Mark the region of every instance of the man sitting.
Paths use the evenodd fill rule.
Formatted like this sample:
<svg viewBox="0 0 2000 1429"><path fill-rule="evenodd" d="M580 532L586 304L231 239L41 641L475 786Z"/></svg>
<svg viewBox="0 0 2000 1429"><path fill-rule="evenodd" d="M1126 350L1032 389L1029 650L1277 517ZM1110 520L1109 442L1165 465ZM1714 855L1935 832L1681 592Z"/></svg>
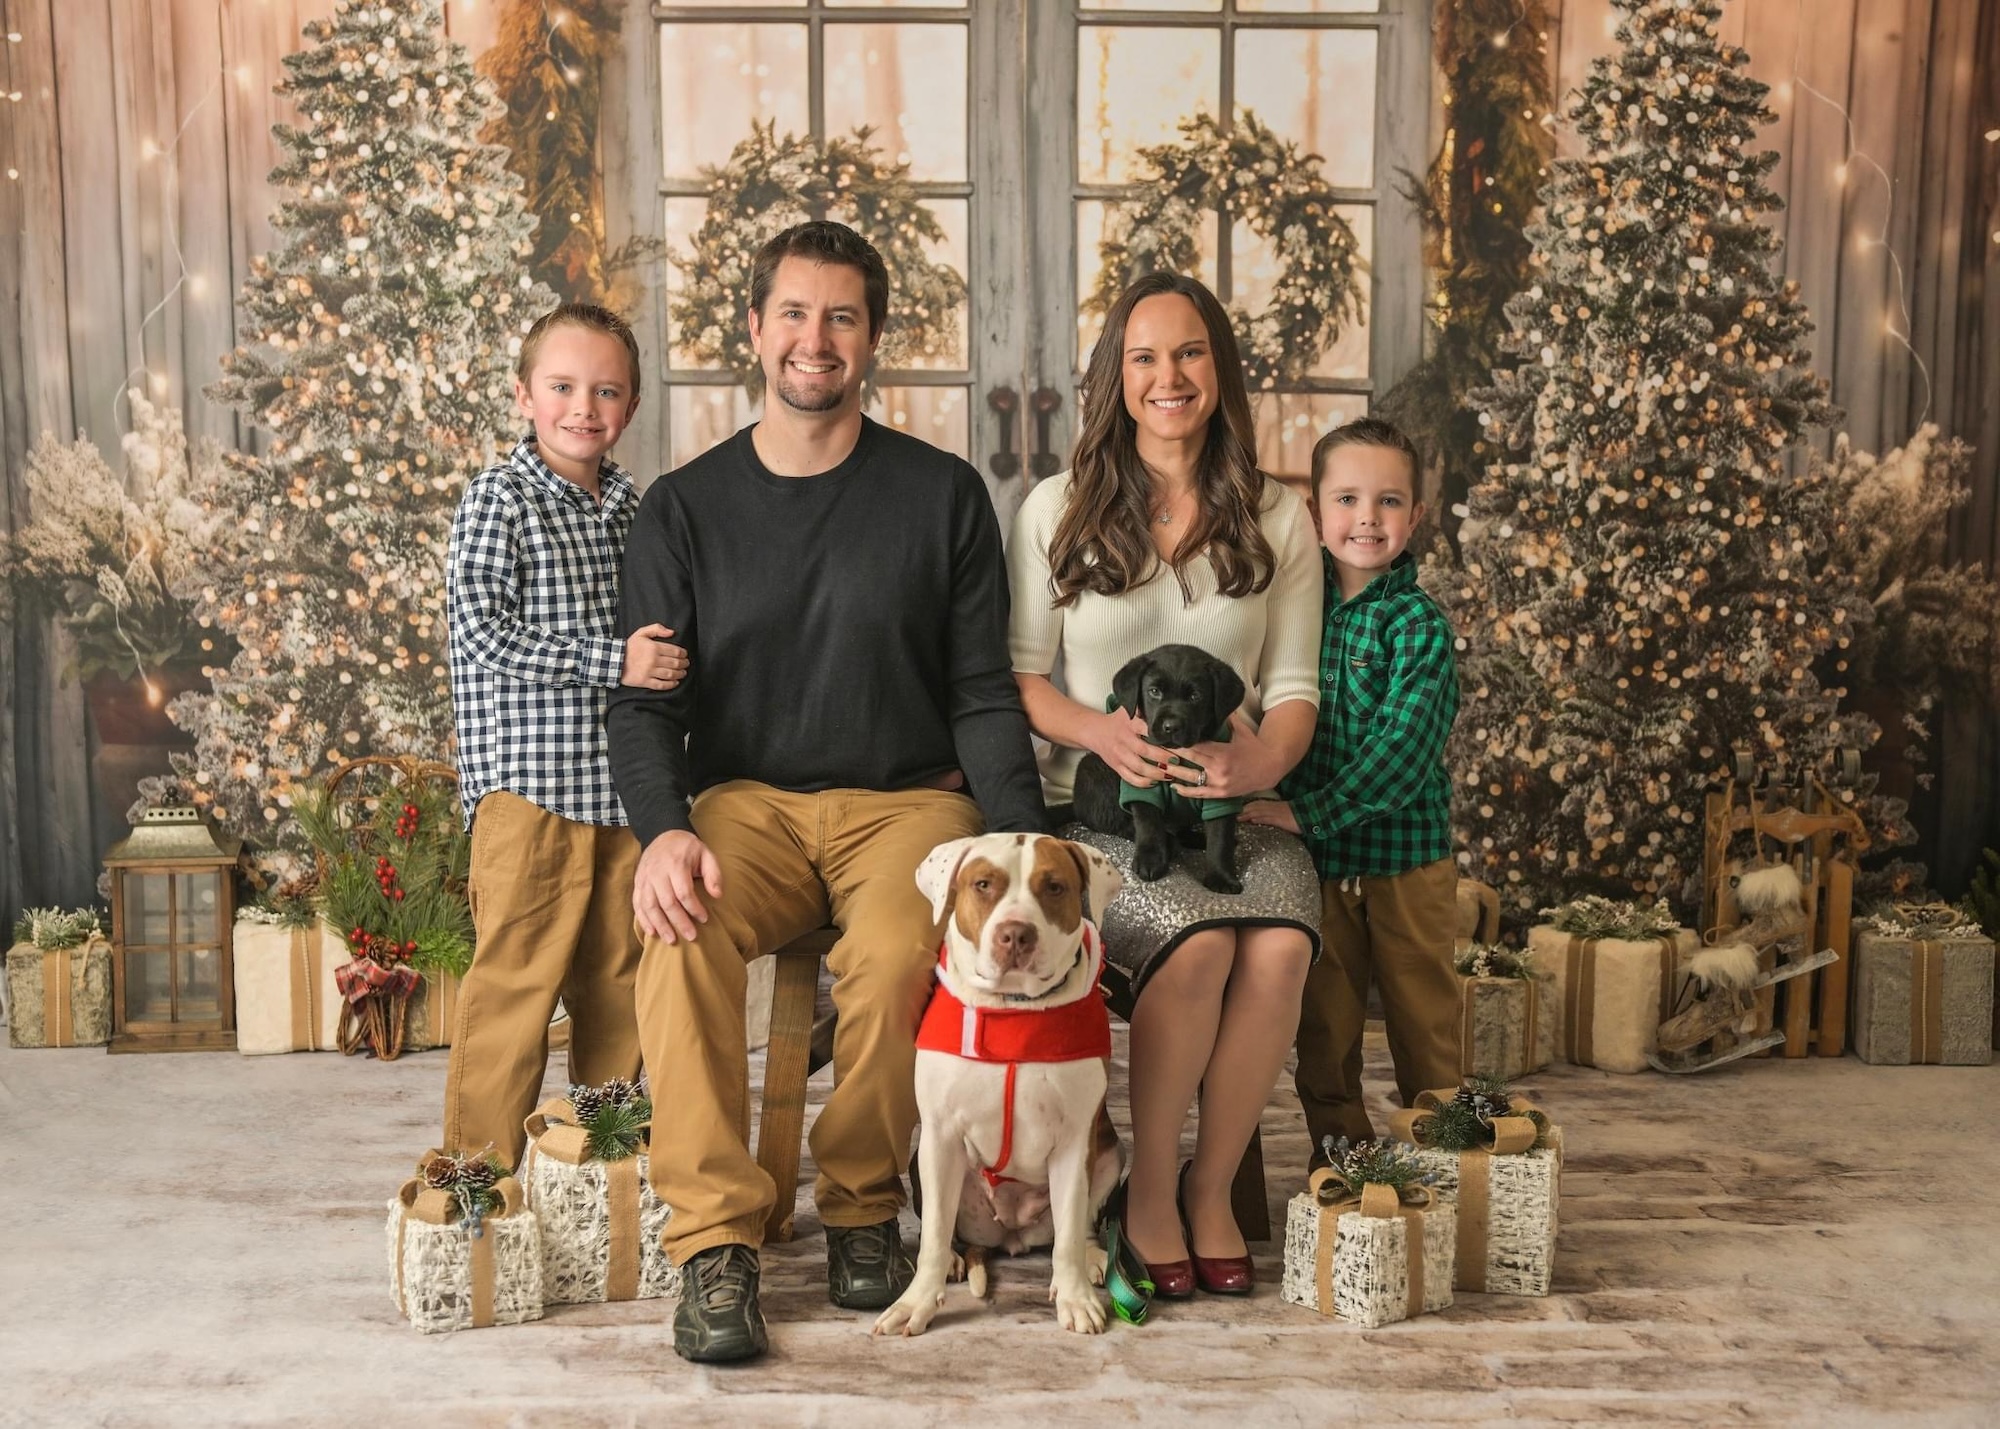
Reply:
<svg viewBox="0 0 2000 1429"><path fill-rule="evenodd" d="M744 963L832 920L843 933L828 959L834 975L836 1088L810 1133L833 1302L849 1309L881 1309L902 1294L914 1268L895 1225L914 1124L914 1041L936 963L937 929L913 872L935 844L990 830L1042 831L1047 817L1006 646L1007 586L997 522L979 475L963 461L864 418L859 395L886 317L888 274L875 247L844 225L813 221L778 234L755 257L748 323L767 389L763 419L651 487L628 539L622 582L621 635L660 621L690 653L690 678L672 692L628 688L612 695L606 719L614 781L642 847L633 906L646 940L636 989L642 1051L655 1091L650 1176L672 1211L664 1245L685 1276L675 1323L675 1351L698 1362L751 1358L767 1346L758 1297L758 1245L778 1188L750 1155Z"/></svg>

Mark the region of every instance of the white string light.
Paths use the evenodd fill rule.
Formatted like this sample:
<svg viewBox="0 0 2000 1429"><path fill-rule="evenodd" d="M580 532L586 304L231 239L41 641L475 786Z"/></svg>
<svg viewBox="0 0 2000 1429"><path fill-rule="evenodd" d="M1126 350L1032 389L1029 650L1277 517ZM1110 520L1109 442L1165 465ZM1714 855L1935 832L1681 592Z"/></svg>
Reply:
<svg viewBox="0 0 2000 1429"><path fill-rule="evenodd" d="M179 240L179 214L174 212L167 215L162 230L176 272L174 280L160 298L142 317L138 327L142 348L146 328L173 300L191 278ZM163 148L148 137L142 143L142 154L147 161L160 160L163 165L174 160L180 141L195 118L219 92L226 71L219 67L213 73L209 88L181 120L170 141ZM164 398L167 380L163 374L151 372L141 362L121 379L111 401L111 423L114 431L119 427L119 408L135 376L146 374L155 400Z"/></svg>
<svg viewBox="0 0 2000 1429"><path fill-rule="evenodd" d="M1805 0L1799 0L1795 20L1796 37L1792 69L1793 84L1839 113L1845 126L1846 159L1833 170L1835 183L1845 188L1857 159L1880 177L1887 197L1879 235L1861 235L1857 241L1862 251L1878 247L1886 251L1894 271L1894 306L1883 319L1883 331L1906 350L1923 378L1925 392L1923 405L1913 425L1920 428L1927 418L1934 397L1929 369L1909 338L1913 326L1905 290L1907 280L1902 259L1889 239L1895 208L1894 181L1882 164L1856 144L1854 118L1847 108L1814 86L1804 75L1801 64L1805 27ZM1900 315L1902 327L1896 326Z"/></svg>

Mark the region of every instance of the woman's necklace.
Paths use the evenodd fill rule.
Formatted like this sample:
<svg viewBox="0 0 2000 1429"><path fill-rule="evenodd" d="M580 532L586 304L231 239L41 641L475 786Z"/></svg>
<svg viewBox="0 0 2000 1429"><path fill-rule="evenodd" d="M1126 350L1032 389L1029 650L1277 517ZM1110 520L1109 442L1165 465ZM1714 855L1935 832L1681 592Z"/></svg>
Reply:
<svg viewBox="0 0 2000 1429"><path fill-rule="evenodd" d="M1172 524L1174 518L1173 509L1174 505L1179 498L1177 494L1170 494L1159 513L1154 519L1156 523L1164 526Z"/></svg>

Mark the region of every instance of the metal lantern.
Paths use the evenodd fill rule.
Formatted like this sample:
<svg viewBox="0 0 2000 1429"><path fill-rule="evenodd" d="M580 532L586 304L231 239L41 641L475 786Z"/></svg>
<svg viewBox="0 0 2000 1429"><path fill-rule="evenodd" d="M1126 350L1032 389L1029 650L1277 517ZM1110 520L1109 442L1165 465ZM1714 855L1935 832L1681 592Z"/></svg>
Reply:
<svg viewBox="0 0 2000 1429"><path fill-rule="evenodd" d="M130 836L112 847L104 861L111 877L113 997L112 1052L232 1049L236 1046L233 989L234 870L241 841L219 839L195 808L169 807L144 811Z"/></svg>

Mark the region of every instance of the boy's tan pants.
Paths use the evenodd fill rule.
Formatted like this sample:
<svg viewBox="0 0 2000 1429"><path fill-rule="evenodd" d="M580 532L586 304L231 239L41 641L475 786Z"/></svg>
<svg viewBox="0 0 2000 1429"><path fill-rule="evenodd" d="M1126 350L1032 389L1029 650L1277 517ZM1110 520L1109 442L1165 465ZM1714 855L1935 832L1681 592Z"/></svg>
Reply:
<svg viewBox="0 0 2000 1429"><path fill-rule="evenodd" d="M1378 986L1402 1104L1409 1106L1419 1091L1459 1084L1459 985L1452 963L1456 918L1456 868L1448 857L1394 876L1322 882L1322 934L1326 954L1310 972L1305 985L1297 1043L1296 1087L1308 1125L1314 1159L1323 1159L1324 1137L1366 1140L1374 1135L1362 1098L1362 1039L1370 980Z"/></svg>
<svg viewBox="0 0 2000 1429"><path fill-rule="evenodd" d="M488 1144L511 1166L518 1166L526 1142L522 1123L537 1103L548 1059L547 1029L559 995L572 1021L568 1076L574 1082L595 1084L640 1075L640 1047L633 998L641 951L632 914L632 885L640 848L629 828L585 825L548 812L518 795L499 790L481 797L471 835L470 896L477 942L474 961L462 983L447 1075L443 1149L474 1154Z"/></svg>
<svg viewBox="0 0 2000 1429"><path fill-rule="evenodd" d="M834 1048L835 1087L809 1134L821 1224L836 1227L875 1225L896 1216L917 1115L914 1080L916 1030L930 994L940 931L914 879L918 865L936 844L982 831L978 806L963 794L924 789L890 792L843 789L801 795L746 780L707 789L691 805L693 829L721 864L722 896L698 895L709 913L692 944L646 938L638 981L639 1022L655 1094L649 1177L672 1214L662 1239L673 1263L720 1244L760 1245L767 1211L793 1187L776 1187L749 1151L750 1107L745 1026L746 963L832 921L843 933L829 955L837 1020Z"/></svg>

